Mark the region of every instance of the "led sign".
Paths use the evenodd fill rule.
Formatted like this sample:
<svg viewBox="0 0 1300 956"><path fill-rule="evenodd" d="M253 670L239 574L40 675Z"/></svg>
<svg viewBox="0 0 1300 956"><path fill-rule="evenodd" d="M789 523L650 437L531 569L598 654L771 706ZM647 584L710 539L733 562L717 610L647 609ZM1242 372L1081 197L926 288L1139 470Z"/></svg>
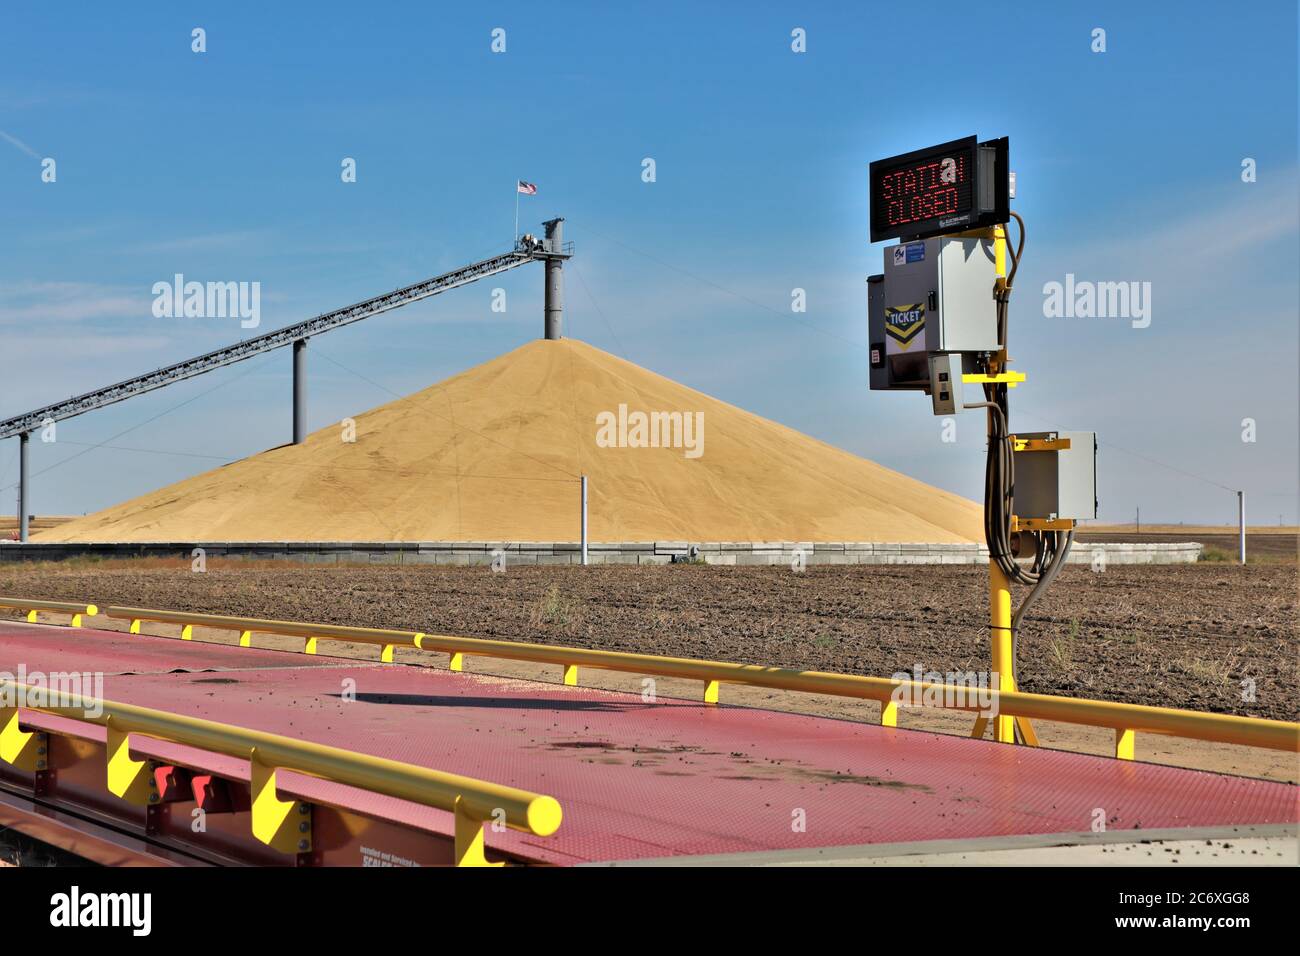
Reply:
<svg viewBox="0 0 1300 956"><path fill-rule="evenodd" d="M895 238L909 240L958 232L1004 223L1009 219L1007 154L1008 140L1004 138L980 144L974 136L870 163L871 242Z"/></svg>

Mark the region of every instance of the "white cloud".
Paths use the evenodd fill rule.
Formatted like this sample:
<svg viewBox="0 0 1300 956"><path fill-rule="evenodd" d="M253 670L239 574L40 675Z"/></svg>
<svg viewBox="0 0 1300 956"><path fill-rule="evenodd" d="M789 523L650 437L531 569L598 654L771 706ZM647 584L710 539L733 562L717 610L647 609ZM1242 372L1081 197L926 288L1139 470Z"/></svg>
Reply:
<svg viewBox="0 0 1300 956"><path fill-rule="evenodd" d="M43 157L38 152L16 137L0 129L0 139L4 139L31 157L39 160Z"/></svg>
<svg viewBox="0 0 1300 956"><path fill-rule="evenodd" d="M20 282L0 286L0 325L16 326L40 324L50 322L78 322L134 315L149 316L151 296L147 288L134 292L117 287L91 283L60 281L46 282Z"/></svg>
<svg viewBox="0 0 1300 956"><path fill-rule="evenodd" d="M124 250L130 254L147 253L191 252L219 250L236 250L247 251L250 244L269 237L269 230L245 230L183 236L132 244Z"/></svg>

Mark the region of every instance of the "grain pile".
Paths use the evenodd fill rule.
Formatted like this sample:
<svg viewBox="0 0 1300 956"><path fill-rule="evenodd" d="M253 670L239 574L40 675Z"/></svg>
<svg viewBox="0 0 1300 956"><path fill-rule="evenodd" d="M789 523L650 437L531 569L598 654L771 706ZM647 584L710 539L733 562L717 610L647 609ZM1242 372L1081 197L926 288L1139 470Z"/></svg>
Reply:
<svg viewBox="0 0 1300 956"><path fill-rule="evenodd" d="M576 340L537 340L429 388L356 416L354 442L342 423L315 431L303 445L275 448L42 532L33 540L54 542L227 541L573 541L579 537L579 475L588 474L591 540L971 542L982 534L979 506L700 393ZM640 428L637 413L683 413L681 419L648 419L652 427ZM661 447L633 447L653 436ZM685 426L702 422L702 432Z"/></svg>

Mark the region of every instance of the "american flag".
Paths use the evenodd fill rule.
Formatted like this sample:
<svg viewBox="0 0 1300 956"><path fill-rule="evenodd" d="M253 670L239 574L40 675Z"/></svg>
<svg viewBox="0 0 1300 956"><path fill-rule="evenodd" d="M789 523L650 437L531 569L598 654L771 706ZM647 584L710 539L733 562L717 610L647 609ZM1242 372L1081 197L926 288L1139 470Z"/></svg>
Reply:
<svg viewBox="0 0 1300 956"><path fill-rule="evenodd" d="M518 193L529 195L535 195L539 188L534 184L521 180L518 181L517 189Z"/></svg>

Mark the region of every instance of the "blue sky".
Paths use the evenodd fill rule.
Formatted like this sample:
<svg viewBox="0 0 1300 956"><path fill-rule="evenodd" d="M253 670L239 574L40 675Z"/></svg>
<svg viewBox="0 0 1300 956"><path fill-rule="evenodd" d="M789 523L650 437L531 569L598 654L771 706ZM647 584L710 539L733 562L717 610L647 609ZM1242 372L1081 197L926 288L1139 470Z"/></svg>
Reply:
<svg viewBox="0 0 1300 956"><path fill-rule="evenodd" d="M983 416L961 414L956 444L945 444L925 397L867 390L864 277L881 270L881 246L867 243L866 167L870 160L963 136L1008 136L1029 243L1012 304L1011 353L1030 381L1014 393L1012 427L1097 430L1102 519L1233 522L1236 488L1246 488L1253 521L1296 523L1300 336L1300 200L1297 161L1297 5L1180 3L1176 16L1127 4L318 4L301 9L270 3L9 6L0 48L0 418L238 340L236 320L154 318L151 285L171 277L261 282L263 332L505 250L512 236L516 176L541 186L521 207L525 227L558 212L579 251L567 273L567 333L713 395L973 499L982 495ZM33 443L34 511L87 512L288 439L289 354L283 351L60 424L56 445ZM541 334L541 273L530 266L311 342L311 429L419 389ZM1152 282L1152 324L1044 317L1042 287L1070 273L1083 280ZM16 472L16 440L0 444L0 506L10 509ZM357 183L340 182L341 158L357 159ZM807 289L808 313L790 314L794 287ZM491 312L491 288L507 289L508 313ZM41 158L57 160L57 183L41 183ZM207 53L190 51L193 27L207 30ZM1241 182L1242 158L1257 161L1258 181ZM793 28L807 30L807 53L791 51ZM1257 442L1241 442L1242 419L1256 419ZM490 52L495 27L506 29L506 53ZM641 182L643 158L656 160L657 182ZM1106 53L1090 51L1095 27L1106 29Z"/></svg>

